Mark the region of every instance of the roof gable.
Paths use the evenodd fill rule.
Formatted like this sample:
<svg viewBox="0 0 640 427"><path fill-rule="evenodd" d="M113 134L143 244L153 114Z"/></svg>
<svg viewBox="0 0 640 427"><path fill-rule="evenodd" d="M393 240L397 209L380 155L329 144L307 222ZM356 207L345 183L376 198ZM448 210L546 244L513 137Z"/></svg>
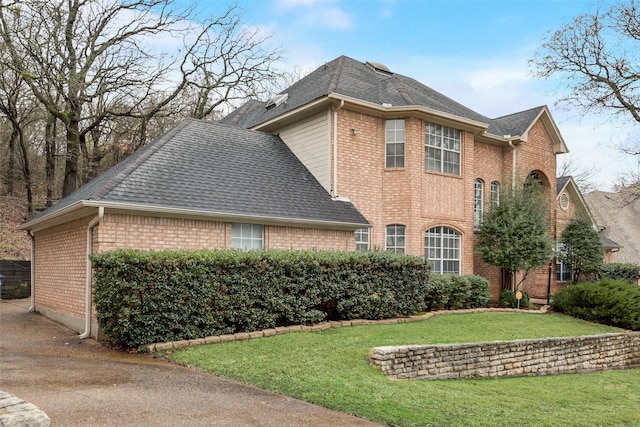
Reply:
<svg viewBox="0 0 640 427"><path fill-rule="evenodd" d="M557 177L556 199L558 200L565 191L568 194L575 205L578 212L590 221L594 229L598 231L598 225L588 205L574 179L571 176Z"/></svg>
<svg viewBox="0 0 640 427"><path fill-rule="evenodd" d="M242 218L253 221L266 220L304 222L366 226L368 223L350 202L334 200L289 149L280 138L274 135L191 119L185 121L163 136L159 138L24 225L23 228L76 203L92 201L98 205L161 209L178 209L203 214Z"/></svg>

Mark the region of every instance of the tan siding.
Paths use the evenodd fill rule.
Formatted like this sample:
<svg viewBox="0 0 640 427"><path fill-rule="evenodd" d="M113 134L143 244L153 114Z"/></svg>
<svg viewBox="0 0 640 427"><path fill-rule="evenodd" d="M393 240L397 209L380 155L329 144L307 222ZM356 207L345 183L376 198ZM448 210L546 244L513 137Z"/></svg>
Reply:
<svg viewBox="0 0 640 427"><path fill-rule="evenodd" d="M288 127L278 130L279 135L292 151L316 178L327 191L330 191L330 147L329 128L327 122L327 114L324 112Z"/></svg>

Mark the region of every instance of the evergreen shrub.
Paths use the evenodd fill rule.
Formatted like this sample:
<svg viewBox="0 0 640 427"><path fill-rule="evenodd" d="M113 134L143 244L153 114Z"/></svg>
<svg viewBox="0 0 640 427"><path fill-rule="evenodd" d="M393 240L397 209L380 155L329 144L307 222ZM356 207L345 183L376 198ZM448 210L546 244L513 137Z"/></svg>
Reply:
<svg viewBox="0 0 640 427"><path fill-rule="evenodd" d="M429 292L429 263L423 258L380 252L290 251L267 250L246 252L235 250L193 251L160 251L118 250L90 256L94 269L94 301L100 326L109 339L116 344L131 348L154 342L165 342L238 332L246 332L293 324L311 324L326 320L355 319L379 319L411 315L426 309Z"/></svg>
<svg viewBox="0 0 640 427"><path fill-rule="evenodd" d="M640 276L640 265L629 263L604 263L601 268L601 277L616 280L623 280L633 284L637 284L638 279Z"/></svg>
<svg viewBox="0 0 640 427"><path fill-rule="evenodd" d="M489 286L488 280L482 277L474 275L455 275L451 274L433 275L430 276L430 285L426 301L428 310L473 308L486 306L490 299Z"/></svg>
<svg viewBox="0 0 640 427"><path fill-rule="evenodd" d="M585 282L574 285L568 285L554 295L552 304L553 308L575 317L590 321L632 330L640 330L640 287L633 285L621 280L603 279L598 282Z"/></svg>

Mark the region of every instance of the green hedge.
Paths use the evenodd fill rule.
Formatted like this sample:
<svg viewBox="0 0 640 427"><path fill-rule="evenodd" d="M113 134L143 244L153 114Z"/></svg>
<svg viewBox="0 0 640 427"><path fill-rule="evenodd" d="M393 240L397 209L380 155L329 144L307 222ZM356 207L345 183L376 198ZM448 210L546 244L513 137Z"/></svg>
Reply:
<svg viewBox="0 0 640 427"><path fill-rule="evenodd" d="M626 263L604 263L601 269L601 274L602 278L606 278L616 280L623 280L633 284L637 284L638 277L640 276L640 265L636 264Z"/></svg>
<svg viewBox="0 0 640 427"><path fill-rule="evenodd" d="M384 252L262 251L217 250L213 251L161 251L118 250L91 256L95 273L94 298L99 325L113 343L129 347L137 347L146 343L190 339L213 335L257 330L291 324L310 324L329 319L379 319L410 315L426 309L429 292L429 264L424 258L396 255Z"/></svg>
<svg viewBox="0 0 640 427"><path fill-rule="evenodd" d="M479 276L471 275L467 275L463 276L450 274L432 275L430 278L430 284L427 297L427 308L430 310L472 308L486 306L490 299L489 286L488 280Z"/></svg>
<svg viewBox="0 0 640 427"><path fill-rule="evenodd" d="M618 280L604 279L599 282L587 282L566 286L554 295L552 306L556 309L572 316L591 321L633 330L640 330L640 287Z"/></svg>

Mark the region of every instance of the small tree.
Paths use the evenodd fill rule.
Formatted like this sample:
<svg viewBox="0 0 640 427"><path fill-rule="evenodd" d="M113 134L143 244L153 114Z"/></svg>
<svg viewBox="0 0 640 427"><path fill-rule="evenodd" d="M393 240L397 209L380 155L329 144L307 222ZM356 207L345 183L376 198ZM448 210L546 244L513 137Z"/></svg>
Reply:
<svg viewBox="0 0 640 427"><path fill-rule="evenodd" d="M593 228L588 221L581 218L574 218L566 227L561 234L560 241L561 246L558 254L558 258L569 267L572 274L573 283L577 282L581 276L595 275L599 273L603 262L603 251L601 242L597 232Z"/></svg>
<svg viewBox="0 0 640 427"><path fill-rule="evenodd" d="M528 179L524 185L512 189L506 194L501 196L499 205L492 207L485 217L478 234L478 243L475 249L485 263L504 269L509 275L511 279L511 289L515 291L530 272L548 263L551 258L552 250L552 242L549 232L549 204L542 187L536 180ZM524 276L520 283L515 284L515 274L520 271L524 271Z"/></svg>

